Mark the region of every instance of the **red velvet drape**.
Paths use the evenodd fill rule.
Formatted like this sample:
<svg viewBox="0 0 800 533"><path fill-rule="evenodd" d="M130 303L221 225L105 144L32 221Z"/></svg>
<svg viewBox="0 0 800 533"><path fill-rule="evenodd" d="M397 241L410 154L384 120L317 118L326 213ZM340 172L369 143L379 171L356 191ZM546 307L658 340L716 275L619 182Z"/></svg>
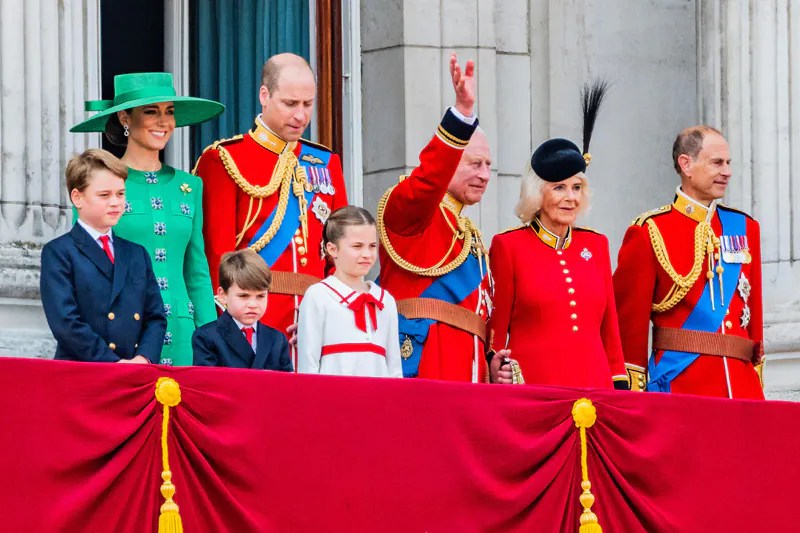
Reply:
<svg viewBox="0 0 800 533"><path fill-rule="evenodd" d="M80 531L155 532L159 506L161 405L153 398L157 377L170 376L181 385L182 403L171 410L169 452L178 503L186 532L341 531L457 532L498 531L578 532L580 509L579 437L570 413L575 399L589 397L597 409L597 423L588 430L588 462L596 513L605 532L755 532L792 531L796 526L800 405L777 402L728 401L685 396L551 388L476 385L415 380L340 378L223 369L181 368L8 359L0 361L0 531Z"/></svg>

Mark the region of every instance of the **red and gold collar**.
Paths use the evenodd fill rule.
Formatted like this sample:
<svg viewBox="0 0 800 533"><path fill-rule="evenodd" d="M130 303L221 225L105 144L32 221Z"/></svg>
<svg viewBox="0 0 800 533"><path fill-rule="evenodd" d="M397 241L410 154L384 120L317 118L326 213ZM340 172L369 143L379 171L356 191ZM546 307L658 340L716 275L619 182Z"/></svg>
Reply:
<svg viewBox="0 0 800 533"><path fill-rule="evenodd" d="M454 213L457 217L460 216L464 206L465 205L454 197L449 193L446 193L441 202L447 209Z"/></svg>
<svg viewBox="0 0 800 533"><path fill-rule="evenodd" d="M276 154L281 154L286 150L293 151L297 145L296 141L292 142L285 141L267 127L263 122L260 114L256 118L254 128L248 133L259 145Z"/></svg>
<svg viewBox="0 0 800 533"><path fill-rule="evenodd" d="M531 221L530 226L533 231L544 244L556 250L566 249L570 246L572 238L572 228L568 227L566 236L562 238L550 231L542 225L541 221L536 217Z"/></svg>
<svg viewBox="0 0 800 533"><path fill-rule="evenodd" d="M716 208L717 200L712 201L710 206L705 206L687 195L678 187L676 191L676 196L672 206L674 210L698 222L709 220L713 217Z"/></svg>

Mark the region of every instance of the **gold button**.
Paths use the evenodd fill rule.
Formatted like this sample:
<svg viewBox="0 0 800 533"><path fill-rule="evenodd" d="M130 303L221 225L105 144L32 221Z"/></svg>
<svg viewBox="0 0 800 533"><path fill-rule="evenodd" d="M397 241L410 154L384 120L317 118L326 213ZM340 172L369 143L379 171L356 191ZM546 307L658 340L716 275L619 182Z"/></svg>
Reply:
<svg viewBox="0 0 800 533"><path fill-rule="evenodd" d="M305 258L301 258L300 261L301 266L306 266L308 262L307 258L303 257Z"/></svg>
<svg viewBox="0 0 800 533"><path fill-rule="evenodd" d="M301 233L300 229L297 229L295 233L295 236L299 236Z"/></svg>
<svg viewBox="0 0 800 533"><path fill-rule="evenodd" d="M730 308L727 309L725 314L728 315L730 314Z"/></svg>
<svg viewBox="0 0 800 533"><path fill-rule="evenodd" d="M140 316L139 313L136 313L133 315L134 319L134 320L138 321L140 320Z"/></svg>
<svg viewBox="0 0 800 533"><path fill-rule="evenodd" d="M568 277L564 280L568 283L571 283L572 282L572 278L570 277Z"/></svg>
<svg viewBox="0 0 800 533"><path fill-rule="evenodd" d="M108 313L108 319L110 320L114 320L115 318L115 314L113 312L109 312L111 313Z"/></svg>
<svg viewBox="0 0 800 533"><path fill-rule="evenodd" d="M575 289L573 288L569 288L568 291L569 294L571 295L575 293Z"/></svg>
<svg viewBox="0 0 800 533"><path fill-rule="evenodd" d="M116 349L116 347L115 343L111 342L113 343L109 343L109 347L112 351Z"/></svg>
<svg viewBox="0 0 800 533"><path fill-rule="evenodd" d="M303 246L299 246L297 249L298 253L303 254L307 253L306 252L306 248Z"/></svg>
<svg viewBox="0 0 800 533"><path fill-rule="evenodd" d="M559 250L558 252L557 250L557 255L562 255L563 253L563 251Z"/></svg>
<svg viewBox="0 0 800 533"><path fill-rule="evenodd" d="M563 269L563 273L565 274L569 274L569 270L567 269Z"/></svg>
<svg viewBox="0 0 800 533"><path fill-rule="evenodd" d="M727 329L733 328L732 327L733 323L729 320L728 319L725 323Z"/></svg>
<svg viewBox="0 0 800 533"><path fill-rule="evenodd" d="M572 329L573 332L577 332L578 330L578 326L573 326Z"/></svg>
<svg viewBox="0 0 800 533"><path fill-rule="evenodd" d="M576 305L576 301L573 300L569 302L569 304L571 307L575 307Z"/></svg>
<svg viewBox="0 0 800 533"><path fill-rule="evenodd" d="M295 240L295 243L299 244L303 244L303 238L299 236L296 236L294 240Z"/></svg>
<svg viewBox="0 0 800 533"><path fill-rule="evenodd" d="M561 260L560 263L560 265L564 266L565 264L566 266L566 262L565 260Z"/></svg>
<svg viewBox="0 0 800 533"><path fill-rule="evenodd" d="M571 319L576 320L578 318L577 314L573 313L571 316Z"/></svg>

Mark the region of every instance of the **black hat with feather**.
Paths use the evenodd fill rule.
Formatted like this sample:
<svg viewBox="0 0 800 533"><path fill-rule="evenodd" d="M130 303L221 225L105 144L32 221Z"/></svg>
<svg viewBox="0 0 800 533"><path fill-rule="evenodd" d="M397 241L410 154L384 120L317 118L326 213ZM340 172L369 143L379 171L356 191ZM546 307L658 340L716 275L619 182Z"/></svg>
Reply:
<svg viewBox="0 0 800 533"><path fill-rule="evenodd" d="M582 152L574 142L561 138L549 139L540 145L534 152L531 158L531 168L542 179L549 182L559 182L585 171L591 159L589 152L589 145L596 118L601 104L607 91L608 85L604 80L595 80L591 85L586 84L581 92L583 116L583 148Z"/></svg>

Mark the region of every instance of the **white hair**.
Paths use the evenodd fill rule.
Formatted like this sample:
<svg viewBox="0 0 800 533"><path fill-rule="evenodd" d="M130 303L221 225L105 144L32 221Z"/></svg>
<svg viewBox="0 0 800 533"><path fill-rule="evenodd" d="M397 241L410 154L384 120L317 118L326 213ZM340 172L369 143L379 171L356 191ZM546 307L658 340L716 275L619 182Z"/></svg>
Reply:
<svg viewBox="0 0 800 533"><path fill-rule="evenodd" d="M546 186L549 182L538 176L528 164L526 172L522 179L520 190L520 197L515 207L514 212L523 224L529 224L536 216L542 205L544 192ZM578 213L579 216L587 212L590 207L591 191L589 183L584 172L580 172L574 175L581 179L582 189L582 196Z"/></svg>

